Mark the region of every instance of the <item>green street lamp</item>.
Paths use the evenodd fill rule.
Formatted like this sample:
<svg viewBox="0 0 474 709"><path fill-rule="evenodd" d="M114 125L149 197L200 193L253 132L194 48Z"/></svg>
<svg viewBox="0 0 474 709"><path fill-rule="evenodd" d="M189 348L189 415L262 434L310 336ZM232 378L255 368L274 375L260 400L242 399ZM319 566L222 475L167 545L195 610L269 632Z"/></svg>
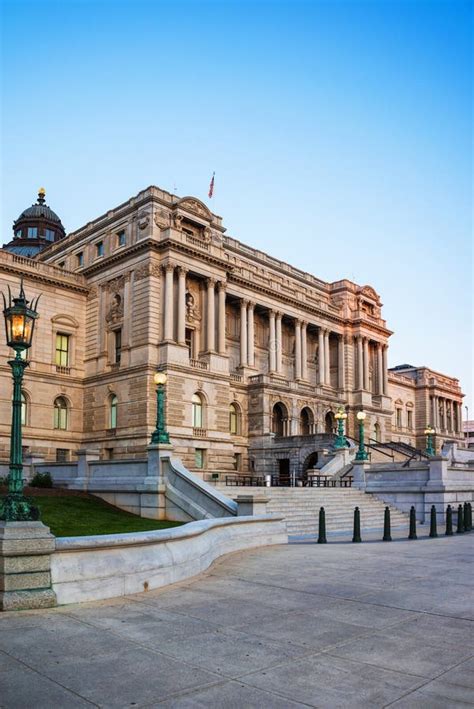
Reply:
<svg viewBox="0 0 474 709"><path fill-rule="evenodd" d="M4 308L3 312L5 319L7 345L15 351L15 358L7 362L12 370L13 382L12 421L10 443L10 458L8 492L7 496L0 502L0 519L7 521L34 521L39 519L39 510L23 494L22 428L21 419L21 412L22 402L21 393L24 371L29 363L22 357L22 353L31 346L35 322L38 315L36 308L40 296L28 307L29 302L25 296L22 278L20 286L20 295L14 299L8 286L8 305L4 294L2 293Z"/></svg>
<svg viewBox="0 0 474 709"><path fill-rule="evenodd" d="M435 429L429 425L428 425L424 432L426 437L426 447L425 451L427 456L435 456L435 450L433 446L433 437L435 433Z"/></svg>
<svg viewBox="0 0 474 709"><path fill-rule="evenodd" d="M347 418L347 414L342 406L338 410L335 416L338 426L337 433L337 437L334 443L334 449L342 449L347 447L347 441L344 434L344 423Z"/></svg>
<svg viewBox="0 0 474 709"><path fill-rule="evenodd" d="M364 441L364 423L366 416L366 412L362 410L357 413L357 419L359 423L359 445L355 460L364 461L368 459L368 454L365 448Z"/></svg>
<svg viewBox="0 0 474 709"><path fill-rule="evenodd" d="M157 386L157 412L156 427L152 435L151 440L151 444L170 444L169 434L166 430L165 412L165 408L164 404L165 400L165 385L167 380L167 376L165 372L156 372L154 376L154 382Z"/></svg>

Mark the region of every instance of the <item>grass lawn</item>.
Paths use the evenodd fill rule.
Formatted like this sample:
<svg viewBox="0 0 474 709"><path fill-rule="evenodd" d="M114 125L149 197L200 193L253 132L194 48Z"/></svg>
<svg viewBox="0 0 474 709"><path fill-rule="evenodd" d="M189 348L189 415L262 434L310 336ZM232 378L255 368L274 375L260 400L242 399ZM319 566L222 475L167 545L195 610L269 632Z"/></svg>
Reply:
<svg viewBox="0 0 474 709"><path fill-rule="evenodd" d="M181 525L183 523L168 521L159 521L142 518L114 507L95 497L57 496L34 496L34 502L41 510L41 519L50 529L55 536L78 536L132 532L162 529Z"/></svg>

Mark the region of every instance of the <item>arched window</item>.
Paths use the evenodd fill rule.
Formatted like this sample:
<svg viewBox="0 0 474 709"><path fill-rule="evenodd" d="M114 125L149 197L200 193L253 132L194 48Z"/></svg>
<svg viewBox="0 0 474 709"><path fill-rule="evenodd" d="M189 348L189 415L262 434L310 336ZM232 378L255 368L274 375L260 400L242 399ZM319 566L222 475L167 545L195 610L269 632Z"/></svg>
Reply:
<svg viewBox="0 0 474 709"><path fill-rule="evenodd" d="M274 405L272 415L272 432L277 436L285 436L285 422L288 418L286 407L282 403L278 403Z"/></svg>
<svg viewBox="0 0 474 709"><path fill-rule="evenodd" d="M193 428L203 428L203 401L201 395L196 392L192 397L192 422Z"/></svg>
<svg viewBox="0 0 474 709"><path fill-rule="evenodd" d="M374 437L377 442L381 442L381 432L380 425L377 423L375 423L374 428Z"/></svg>
<svg viewBox="0 0 474 709"><path fill-rule="evenodd" d="M300 435L310 435L312 432L313 416L312 412L308 407L304 407L301 411L300 416Z"/></svg>
<svg viewBox="0 0 474 709"><path fill-rule="evenodd" d="M231 434L235 435L239 435L241 431L241 422L240 409L237 403L231 403L229 407L229 430Z"/></svg>
<svg viewBox="0 0 474 709"><path fill-rule="evenodd" d="M68 407L67 402L64 397L57 397L54 403L54 429L67 430L68 426Z"/></svg>
<svg viewBox="0 0 474 709"><path fill-rule="evenodd" d="M117 419L118 399L114 393L109 400L109 429L117 429Z"/></svg>
<svg viewBox="0 0 474 709"><path fill-rule="evenodd" d="M325 420L325 432L328 433L335 433L335 420L333 412L330 411L326 413Z"/></svg>
<svg viewBox="0 0 474 709"><path fill-rule="evenodd" d="M28 406L28 398L25 392L21 391L21 425L24 426L28 425L28 413L29 415Z"/></svg>

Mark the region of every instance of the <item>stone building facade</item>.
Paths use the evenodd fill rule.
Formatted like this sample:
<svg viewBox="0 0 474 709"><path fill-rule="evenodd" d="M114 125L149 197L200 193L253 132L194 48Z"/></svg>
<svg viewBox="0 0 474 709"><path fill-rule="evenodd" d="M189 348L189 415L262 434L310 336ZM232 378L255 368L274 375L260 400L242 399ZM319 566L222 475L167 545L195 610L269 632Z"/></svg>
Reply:
<svg viewBox="0 0 474 709"><path fill-rule="evenodd" d="M388 329L383 318L381 300L372 287L345 280L328 283L227 236L221 218L195 197L180 198L153 186L43 249L32 259L4 250L0 254L0 289L17 288L23 274L27 297L42 293L39 318L25 378L24 445L32 453L64 460L80 448L99 449L105 458L143 457L155 424L156 404L153 375L160 368L168 374L166 408L168 429L177 454L191 470L206 472L256 469L259 449L275 437L314 436L334 432L334 414L341 405L348 411L347 434L356 438L356 412L362 408L367 412L367 436L383 441L401 435L394 427L394 400L412 401L416 431L409 441L420 444L419 431L428 423L425 399L414 391L422 390L408 373L397 374L387 368ZM9 354L3 339L0 345L0 435L2 456L7 455L11 387L7 362ZM452 389L452 399L459 407L462 392ZM461 428L459 415L451 413L451 423ZM452 430L453 437L462 438L462 433Z"/></svg>

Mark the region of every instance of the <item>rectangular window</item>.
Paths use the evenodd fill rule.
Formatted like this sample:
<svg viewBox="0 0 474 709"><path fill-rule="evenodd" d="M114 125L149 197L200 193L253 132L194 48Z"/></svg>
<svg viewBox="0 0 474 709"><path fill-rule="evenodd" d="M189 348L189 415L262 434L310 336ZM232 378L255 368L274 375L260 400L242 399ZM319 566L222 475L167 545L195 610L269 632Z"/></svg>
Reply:
<svg viewBox="0 0 474 709"><path fill-rule="evenodd" d="M70 340L70 336L66 334L58 333L56 335L56 355L55 360L56 366L65 367L69 367Z"/></svg>
<svg viewBox="0 0 474 709"><path fill-rule="evenodd" d="M52 242L53 240L54 242L55 234L54 230L48 229L46 229L45 232L46 241L47 240Z"/></svg>
<svg viewBox="0 0 474 709"><path fill-rule="evenodd" d="M69 459L69 449L62 449L58 448L57 450L56 448L56 462L67 462Z"/></svg>
<svg viewBox="0 0 474 709"><path fill-rule="evenodd" d="M124 230L121 230L121 231L117 233L117 246L120 247L125 245L126 243L126 234Z"/></svg>
<svg viewBox="0 0 474 709"><path fill-rule="evenodd" d="M401 428L402 426L402 411L401 409L397 409L396 412L396 424L397 428Z"/></svg>
<svg viewBox="0 0 474 709"><path fill-rule="evenodd" d="M120 364L121 359L122 337L122 333L121 329L115 331L114 335L115 343L115 360L114 360L116 364Z"/></svg>
<svg viewBox="0 0 474 709"><path fill-rule="evenodd" d="M195 449L195 467L199 469L203 469L204 467L205 450L203 449L197 449L199 448Z"/></svg>
<svg viewBox="0 0 474 709"><path fill-rule="evenodd" d="M77 265L80 267L82 267L84 263L84 257L83 252L79 252L76 257L77 261Z"/></svg>
<svg viewBox="0 0 474 709"><path fill-rule="evenodd" d="M234 456L234 470L239 471L241 470L242 453L235 453Z"/></svg>
<svg viewBox="0 0 474 709"><path fill-rule="evenodd" d="M99 257L103 257L104 253L104 245L102 241L101 241L96 244L96 256Z"/></svg>
<svg viewBox="0 0 474 709"><path fill-rule="evenodd" d="M407 425L409 429L412 429L413 427L413 412L410 410L408 410L407 413Z"/></svg>
<svg viewBox="0 0 474 709"><path fill-rule="evenodd" d="M190 359L194 359L194 332L192 329L186 328L185 331L185 343L188 349Z"/></svg>
<svg viewBox="0 0 474 709"><path fill-rule="evenodd" d="M27 232L28 239L29 238L37 238L38 232L38 231L37 227L28 227Z"/></svg>

